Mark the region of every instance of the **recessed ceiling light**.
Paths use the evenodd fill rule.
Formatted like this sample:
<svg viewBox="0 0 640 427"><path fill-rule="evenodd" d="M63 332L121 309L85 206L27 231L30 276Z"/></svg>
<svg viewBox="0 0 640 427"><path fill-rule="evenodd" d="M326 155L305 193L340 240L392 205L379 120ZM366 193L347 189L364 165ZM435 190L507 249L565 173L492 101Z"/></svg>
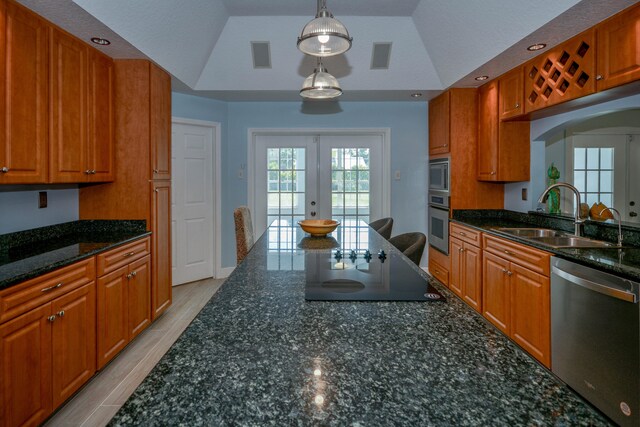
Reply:
<svg viewBox="0 0 640 427"><path fill-rule="evenodd" d="M537 43L527 47L527 50L531 51L535 51L543 49L547 46L546 43Z"/></svg>
<svg viewBox="0 0 640 427"><path fill-rule="evenodd" d="M415 98L419 98L423 96L423 94L419 92L415 92L417 93L413 93L412 92L411 97Z"/></svg>
<svg viewBox="0 0 640 427"><path fill-rule="evenodd" d="M475 80L480 81L484 81L489 79L489 76L485 75L481 75L483 76L479 76L475 77Z"/></svg>
<svg viewBox="0 0 640 427"><path fill-rule="evenodd" d="M103 38L97 37L92 37L90 40L94 43L100 45L107 46L105 45L109 45L112 43L108 40Z"/></svg>

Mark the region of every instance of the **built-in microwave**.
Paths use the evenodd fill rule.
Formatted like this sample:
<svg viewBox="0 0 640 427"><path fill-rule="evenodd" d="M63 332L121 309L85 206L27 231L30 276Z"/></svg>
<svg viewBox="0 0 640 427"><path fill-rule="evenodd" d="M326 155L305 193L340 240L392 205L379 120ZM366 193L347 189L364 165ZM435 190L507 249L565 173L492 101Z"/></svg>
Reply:
<svg viewBox="0 0 640 427"><path fill-rule="evenodd" d="M428 184L429 192L448 193L449 191L449 158L439 158L437 159L433 159L429 161L429 180Z"/></svg>

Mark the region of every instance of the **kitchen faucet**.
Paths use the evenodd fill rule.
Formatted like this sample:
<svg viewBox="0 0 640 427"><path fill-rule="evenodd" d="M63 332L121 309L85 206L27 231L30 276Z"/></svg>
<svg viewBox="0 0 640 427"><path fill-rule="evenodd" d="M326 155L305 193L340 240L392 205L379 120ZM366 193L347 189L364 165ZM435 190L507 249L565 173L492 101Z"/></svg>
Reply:
<svg viewBox="0 0 640 427"><path fill-rule="evenodd" d="M577 236L583 236L583 225L584 219L581 218L580 214L581 196L579 191L577 188L570 184L562 182L558 182L549 186L542 194L538 200L538 203L541 204L545 203L549 195L549 193L552 189L560 187L565 187L573 191L575 198L576 203L575 207L574 222L574 234Z"/></svg>
<svg viewBox="0 0 640 427"><path fill-rule="evenodd" d="M621 228L621 215L619 211L615 208L612 208L606 207L600 211L599 215L602 216L603 213L608 210L608 211L616 213L618 216L617 221L618 219L618 239L617 246L620 247L622 246L623 238Z"/></svg>

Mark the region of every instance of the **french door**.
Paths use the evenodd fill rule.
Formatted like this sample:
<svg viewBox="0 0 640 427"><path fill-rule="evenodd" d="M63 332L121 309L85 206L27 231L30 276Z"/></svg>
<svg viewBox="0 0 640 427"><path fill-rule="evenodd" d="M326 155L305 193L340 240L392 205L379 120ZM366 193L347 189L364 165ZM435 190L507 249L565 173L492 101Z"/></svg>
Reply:
<svg viewBox="0 0 640 427"><path fill-rule="evenodd" d="M255 233L260 236L274 220L281 226L295 225L301 219L336 219L346 226L361 221L368 222L383 216L385 203L386 193L383 188L383 169L384 137L378 133L364 134L316 134L290 134L257 134L254 139L254 176L253 181Z"/></svg>

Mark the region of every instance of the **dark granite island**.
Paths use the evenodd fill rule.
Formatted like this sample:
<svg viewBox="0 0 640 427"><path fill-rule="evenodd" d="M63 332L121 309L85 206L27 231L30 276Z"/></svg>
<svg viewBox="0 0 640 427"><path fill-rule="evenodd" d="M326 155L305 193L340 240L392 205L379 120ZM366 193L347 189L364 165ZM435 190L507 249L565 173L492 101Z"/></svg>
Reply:
<svg viewBox="0 0 640 427"><path fill-rule="evenodd" d="M473 311L445 289L446 302L383 302L305 301L305 256L310 253L297 247L303 235L300 229L279 230L272 227L256 244L249 254L112 420L110 425L333 425L337 426L416 425L609 425L606 419ZM381 248L391 254L395 250L374 232L365 232L371 241L363 243L376 251ZM339 238L347 251L361 243ZM318 242L306 239L304 243L317 246ZM314 252L330 251L318 247Z"/></svg>

